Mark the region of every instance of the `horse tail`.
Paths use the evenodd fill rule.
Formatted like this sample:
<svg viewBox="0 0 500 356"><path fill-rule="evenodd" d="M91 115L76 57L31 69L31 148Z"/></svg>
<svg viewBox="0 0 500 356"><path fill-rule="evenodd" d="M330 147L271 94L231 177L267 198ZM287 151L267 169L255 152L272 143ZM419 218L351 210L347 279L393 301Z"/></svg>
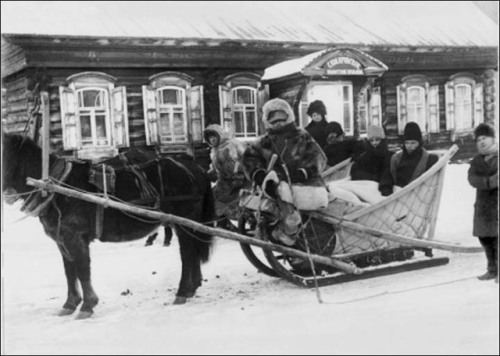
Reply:
<svg viewBox="0 0 500 356"><path fill-rule="evenodd" d="M202 217L201 215L202 222L208 222L212 221L215 217L215 199L212 188L210 180L205 172L204 174L205 185L204 194L202 200ZM213 236L208 234L203 234L203 240L201 244L199 244L199 249L198 251L201 262L206 262L209 260L211 247L213 242Z"/></svg>

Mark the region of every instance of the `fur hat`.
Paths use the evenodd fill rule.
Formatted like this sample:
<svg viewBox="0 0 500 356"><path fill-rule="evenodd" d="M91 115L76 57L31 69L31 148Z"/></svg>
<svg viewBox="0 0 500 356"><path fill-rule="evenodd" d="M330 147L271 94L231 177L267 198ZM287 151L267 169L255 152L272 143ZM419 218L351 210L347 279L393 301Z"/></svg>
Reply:
<svg viewBox="0 0 500 356"><path fill-rule="evenodd" d="M421 145L423 140L422 137L422 133L420 128L416 122L410 122L405 125L403 140L405 141L409 140L413 140L418 141Z"/></svg>
<svg viewBox="0 0 500 356"><path fill-rule="evenodd" d="M343 135L344 133L344 132L341 126L338 122L328 122L326 129L327 135L331 134L332 133L336 133L337 135L337 137Z"/></svg>
<svg viewBox="0 0 500 356"><path fill-rule="evenodd" d="M385 134L383 128L379 126L372 125L367 128L367 137L368 139L375 138L385 139Z"/></svg>
<svg viewBox="0 0 500 356"><path fill-rule="evenodd" d="M484 123L482 123L478 125L474 131L474 137L476 141L479 136L484 136L495 137L495 132L493 128L493 127L488 124Z"/></svg>
<svg viewBox="0 0 500 356"><path fill-rule="evenodd" d="M313 113L317 113L323 117L323 118L326 116L327 112L326 113L326 108L323 102L319 100L318 100L311 102L307 110L307 115L312 116Z"/></svg>
<svg viewBox="0 0 500 356"><path fill-rule="evenodd" d="M295 122L295 117L292 109L290 105L285 100L278 98L270 100L264 105L263 110L263 119L264 127L268 130L273 130L283 126L284 125ZM277 122L269 121L275 111L281 111L285 113L287 117L285 122Z"/></svg>

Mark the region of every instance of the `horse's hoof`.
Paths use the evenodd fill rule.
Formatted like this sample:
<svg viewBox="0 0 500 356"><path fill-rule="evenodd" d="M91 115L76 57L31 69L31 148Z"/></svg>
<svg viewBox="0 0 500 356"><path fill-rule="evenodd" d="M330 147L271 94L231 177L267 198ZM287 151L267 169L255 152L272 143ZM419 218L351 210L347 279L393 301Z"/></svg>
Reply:
<svg viewBox="0 0 500 356"><path fill-rule="evenodd" d="M82 320L90 318L92 316L93 312L84 311L80 311L76 317L76 320Z"/></svg>
<svg viewBox="0 0 500 356"><path fill-rule="evenodd" d="M187 302L187 298L186 297L176 296L176 297L173 303L175 305L185 304Z"/></svg>
<svg viewBox="0 0 500 356"><path fill-rule="evenodd" d="M64 308L60 310L57 314L57 316L65 316L73 314L75 311L75 309L68 309Z"/></svg>

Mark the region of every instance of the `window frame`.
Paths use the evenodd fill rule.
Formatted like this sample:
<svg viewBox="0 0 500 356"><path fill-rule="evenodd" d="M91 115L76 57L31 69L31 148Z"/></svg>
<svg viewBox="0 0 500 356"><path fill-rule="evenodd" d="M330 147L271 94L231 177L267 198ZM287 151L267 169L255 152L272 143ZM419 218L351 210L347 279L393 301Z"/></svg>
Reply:
<svg viewBox="0 0 500 356"><path fill-rule="evenodd" d="M233 105L233 129L235 137L245 139L252 139L258 137L257 96L257 89L249 86L244 85L240 85L231 88L231 93ZM251 96L253 103L247 104L241 104L235 102L235 93L240 90L248 90L251 92ZM255 132L250 134L248 132L248 122L249 120L246 114L248 112L253 112L246 110L250 108L253 109L254 118L253 116ZM243 112L243 132L241 133L236 132L236 112ZM244 110L239 110L241 108Z"/></svg>
<svg viewBox="0 0 500 356"><path fill-rule="evenodd" d="M66 79L67 85L59 86L59 96L61 107L61 120L63 140L63 150L73 151L77 158L95 160L107 157L112 157L118 154L118 148L129 147L129 134L126 90L125 86L115 87L117 79L105 73L99 72L82 72L71 75ZM99 112L95 106L87 108L83 104L83 94L87 91L98 91L103 93L102 112ZM105 144L99 144L97 134L97 113L102 113L104 117L106 134ZM84 116L90 116L91 140L85 140L82 134L82 120Z"/></svg>
<svg viewBox="0 0 500 356"><path fill-rule="evenodd" d="M269 97L269 90L267 85L261 85L260 79L260 75L250 72L240 72L226 76L219 87L220 123L223 128L240 140L245 142L255 140L264 130L261 123L262 107ZM255 133L248 133L248 118L244 114L244 129L242 133L236 133L236 112L241 112L237 107L234 98L235 92L240 89L251 90L253 103L245 105L247 107L253 107L255 124Z"/></svg>
<svg viewBox="0 0 500 356"><path fill-rule="evenodd" d="M179 144L188 143L189 139L187 107L186 103L187 99L186 94L186 89L181 87L171 85L167 85L155 89L157 98L158 122L158 127L160 139L160 144ZM174 105L162 103L163 97L162 92L165 90L176 90L180 95L182 103ZM183 139L176 140L175 129L175 114L180 107L181 110L183 123L182 124L184 134L179 136ZM171 118L169 126L171 140L168 140L168 135L162 134L162 116L165 112L166 109Z"/></svg>
<svg viewBox="0 0 500 356"><path fill-rule="evenodd" d="M455 133L463 133L468 134L479 124L484 122L484 83L480 78L470 73L458 73L451 76L445 85L446 95L445 101L446 113L446 129ZM461 87L466 87L470 93L466 93L469 97L469 119L463 120L462 125L458 125L457 116L457 89Z"/></svg>
<svg viewBox="0 0 500 356"><path fill-rule="evenodd" d="M418 74L416 75L410 75L402 78L400 83L397 87L397 99L398 131L399 135L404 134L404 128L409 121L417 122L423 135L440 132L439 89L439 85L431 85L429 78L424 75ZM416 88L419 88L421 98L423 98L422 115L418 120L410 119L408 114L409 112L408 103L410 91Z"/></svg>

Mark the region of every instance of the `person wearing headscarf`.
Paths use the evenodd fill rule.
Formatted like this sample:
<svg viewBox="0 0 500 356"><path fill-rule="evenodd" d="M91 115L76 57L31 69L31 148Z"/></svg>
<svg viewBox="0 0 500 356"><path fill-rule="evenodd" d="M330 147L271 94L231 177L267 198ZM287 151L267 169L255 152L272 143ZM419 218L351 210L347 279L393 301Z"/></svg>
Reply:
<svg viewBox="0 0 500 356"><path fill-rule="evenodd" d="M233 206L238 203L240 189L244 187L246 181L240 164L240 160L246 147L244 143L238 140L225 131L220 125L212 124L207 127L204 131L204 138L206 142L211 148L210 156L211 162L208 173L211 180L217 182L214 188L214 192L216 203L216 212L217 216L230 216L234 215L234 209L238 206Z"/></svg>
<svg viewBox="0 0 500 356"><path fill-rule="evenodd" d="M327 160L328 166L332 167L341 162L349 158L356 158L361 153L363 145L361 141L350 139L345 139L345 134L341 125L337 122L329 122L326 127L327 139L327 144L323 147Z"/></svg>
<svg viewBox="0 0 500 356"><path fill-rule="evenodd" d="M478 237L481 244L484 248L487 260L487 272L477 278L480 280L488 280L495 279L498 284L498 171L498 146L495 137L495 131L490 125L483 123L477 126L474 133L478 154L471 160L468 172L468 181L476 190L476 197L474 206L473 229L473 236Z"/></svg>
<svg viewBox="0 0 500 356"><path fill-rule="evenodd" d="M402 150L392 155L390 163L390 170L383 174L379 186L382 195L387 196L393 193L393 186L404 187L420 176L438 161L438 156L429 153L423 146L423 140L420 128L416 122L410 122L406 124L404 131Z"/></svg>
<svg viewBox="0 0 500 356"><path fill-rule="evenodd" d="M307 115L311 117L311 122L304 128L316 141L321 148L325 146L327 142L327 136L328 134L326 129L327 127L326 115L327 113L326 108L323 102L319 100L311 102L307 110Z"/></svg>
<svg viewBox="0 0 500 356"><path fill-rule="evenodd" d="M390 170L390 162L392 154L388 149L385 134L382 127L372 125L367 128L367 138L363 141L364 150L354 162L351 169L351 180L369 180L379 182L383 173Z"/></svg>
<svg viewBox="0 0 500 356"><path fill-rule="evenodd" d="M278 194L278 185L280 181L295 185L299 184L311 186L325 186L321 176L326 164L326 157L318 144L307 131L296 126L293 111L289 104L283 99L276 98L267 102L263 108L263 122L266 132L247 148L243 154L241 162L245 176L256 185L262 187L270 197L274 199L278 205L277 212L278 224L272 229L272 237L286 245L291 246L296 242L301 220L300 214L294 204L284 202ZM269 175L267 171L274 154L277 158L271 173L276 176L278 182L274 182L267 179Z"/></svg>

